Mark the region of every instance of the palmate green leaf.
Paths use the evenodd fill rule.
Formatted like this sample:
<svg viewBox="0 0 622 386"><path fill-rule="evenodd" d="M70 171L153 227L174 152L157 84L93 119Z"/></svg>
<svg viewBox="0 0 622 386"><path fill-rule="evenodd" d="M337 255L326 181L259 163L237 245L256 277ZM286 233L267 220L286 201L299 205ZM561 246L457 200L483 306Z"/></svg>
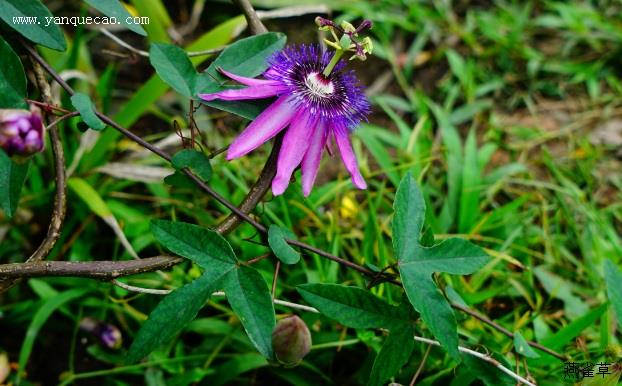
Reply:
<svg viewBox="0 0 622 386"><path fill-rule="evenodd" d="M453 358L459 359L457 325L454 314L446 298L437 287L432 277L435 272L442 272L463 275L473 273L488 262L488 257L480 248L463 239L451 238L431 247L425 247L420 244L420 235L425 217L425 207L423 197L412 176L409 172L403 179L398 189L394 206L396 212L393 224L393 242L398 260L398 265L404 288L410 302L419 313L437 339Z"/></svg>
<svg viewBox="0 0 622 386"><path fill-rule="evenodd" d="M233 310L240 320L251 341L260 353L269 360L274 357L272 348L271 335L276 324L274 307L269 289L265 281L258 271L250 267L242 265L232 271L227 275L224 285L226 296Z"/></svg>
<svg viewBox="0 0 622 386"><path fill-rule="evenodd" d="M81 117L88 126L92 129L99 131L103 130L107 125L96 115L94 106L91 100L88 95L81 93L75 93L71 98L71 102L75 109L79 112Z"/></svg>
<svg viewBox="0 0 622 386"><path fill-rule="evenodd" d="M208 300L210 296L219 286L223 277L236 266L221 266L220 269L214 269L206 270L201 277L186 285L177 289L165 297L152 312L139 331L130 348L126 360L129 364L135 362L146 356L152 351L170 340L188 324L193 319Z"/></svg>
<svg viewBox="0 0 622 386"><path fill-rule="evenodd" d="M212 169L209 158L202 152L192 149L185 149L176 153L171 160L172 164L178 171L184 168L188 168L192 171L205 182L209 181L212 175Z"/></svg>
<svg viewBox="0 0 622 386"><path fill-rule="evenodd" d="M273 224L269 227L268 234L268 243L273 252L279 260L285 264L296 264L300 259L300 253L294 249L286 242L286 238L295 239L295 235L286 228L282 228Z"/></svg>
<svg viewBox="0 0 622 386"><path fill-rule="evenodd" d="M26 80L24 70L21 62L19 58L8 43L0 37L0 57L2 60L0 63L0 90L3 90L0 94L0 109L24 109L28 106L25 101L26 93Z"/></svg>
<svg viewBox="0 0 622 386"><path fill-rule="evenodd" d="M130 30L138 34L143 36L147 36L146 32L141 25L133 23L127 23L126 21L128 17L132 17L122 4L117 0L83 0L88 4L99 11L103 14L109 17L115 17L117 21L125 25Z"/></svg>
<svg viewBox="0 0 622 386"><path fill-rule="evenodd" d="M367 291L360 288L333 284L304 284L297 286L297 290L304 299L323 314L348 327L355 328L386 328L390 329L394 326L402 326L409 320L409 316L403 309L391 305Z"/></svg>
<svg viewBox="0 0 622 386"><path fill-rule="evenodd" d="M414 338L415 332L413 324L405 324L403 326L394 328L390 332L376 358L373 365L370 377L368 381L368 386L377 386L382 385L390 378L396 374L409 359L414 347Z"/></svg>
<svg viewBox="0 0 622 386"><path fill-rule="evenodd" d="M607 289L607 294L610 301L617 316L618 323L622 328L622 273L620 270L611 260L607 259L604 263L604 267L605 281Z"/></svg>
<svg viewBox="0 0 622 386"><path fill-rule="evenodd" d="M434 272L444 272L454 274L469 274L474 272L485 265L488 260L487 255L479 248L465 240L452 238L430 248L420 247L416 250L415 255L406 258L399 262L399 269L405 291L412 305L421 315L435 337L440 341L442 345L454 358L458 358L458 343L457 324L453 311L445 297L437 287L432 277Z"/></svg>
<svg viewBox="0 0 622 386"><path fill-rule="evenodd" d="M153 220L151 223L151 230L156 239L164 246L174 253L191 260L206 271L210 271L214 270L219 271L230 269L236 265L237 259L233 250L230 245L224 238L214 231L191 224L182 222L175 222L163 220Z"/></svg>
<svg viewBox="0 0 622 386"><path fill-rule="evenodd" d="M4 151L0 150L0 207L8 218L11 218L16 211L22 189L30 164L30 160L20 163L14 161L6 155Z"/></svg>
<svg viewBox="0 0 622 386"><path fill-rule="evenodd" d="M66 51L66 43L61 29L51 19L53 16L47 8L42 4L40 0L2 0L0 3L0 17L7 25L15 30L28 39L36 43L58 51ZM13 17L35 17L38 19L33 23L13 23Z"/></svg>

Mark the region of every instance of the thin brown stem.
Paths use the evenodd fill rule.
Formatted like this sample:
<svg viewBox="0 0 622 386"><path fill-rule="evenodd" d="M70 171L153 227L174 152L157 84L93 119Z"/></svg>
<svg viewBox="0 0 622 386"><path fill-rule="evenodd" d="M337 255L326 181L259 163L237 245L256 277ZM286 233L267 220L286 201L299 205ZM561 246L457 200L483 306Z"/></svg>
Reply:
<svg viewBox="0 0 622 386"><path fill-rule="evenodd" d="M477 319L502 333L503 334L511 338L514 338L514 333L497 323L485 316L481 314L476 311L469 308L456 303L451 303L452 307L473 317ZM549 354L563 361L568 360L567 356L556 352L538 343L531 341L526 342L531 346Z"/></svg>
<svg viewBox="0 0 622 386"><path fill-rule="evenodd" d="M275 298L276 289L278 280L278 277L281 265L281 261L279 260L277 260L275 269L273 277L272 286L271 290L272 296L273 302Z"/></svg>
<svg viewBox="0 0 622 386"><path fill-rule="evenodd" d="M251 33L255 35L268 32L267 28L263 24L252 6L249 0L233 0L234 4L243 11L249 27Z"/></svg>
<svg viewBox="0 0 622 386"><path fill-rule="evenodd" d="M267 258L273 254L271 253L266 253L264 254L263 254L254 258L250 259L247 261L246 262L247 265L251 265Z"/></svg>
<svg viewBox="0 0 622 386"><path fill-rule="evenodd" d="M432 345L428 345L428 346L421 360L421 362L418 367L409 385L410 386L414 386L424 367L432 347Z"/></svg>

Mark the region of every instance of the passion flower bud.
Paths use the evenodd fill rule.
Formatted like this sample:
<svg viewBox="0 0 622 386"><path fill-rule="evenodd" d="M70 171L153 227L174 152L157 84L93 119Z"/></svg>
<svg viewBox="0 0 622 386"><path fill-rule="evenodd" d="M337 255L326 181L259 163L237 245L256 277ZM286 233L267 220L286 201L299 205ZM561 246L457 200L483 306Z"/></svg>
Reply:
<svg viewBox="0 0 622 386"><path fill-rule="evenodd" d="M90 317L86 317L81 320L80 325L81 330L92 334L99 340L102 345L110 349L119 349L122 344L122 335L120 330L114 325L102 322Z"/></svg>
<svg viewBox="0 0 622 386"><path fill-rule="evenodd" d="M309 330L305 323L297 316L293 315L279 321L275 327L272 334L272 344L277 360L284 365L288 367L293 367L298 365L310 350L311 344L311 335Z"/></svg>
<svg viewBox="0 0 622 386"><path fill-rule="evenodd" d="M36 107L30 110L32 111L13 109L0 109L0 146L10 157L15 155L27 157L43 150L44 142L44 129L40 112Z"/></svg>

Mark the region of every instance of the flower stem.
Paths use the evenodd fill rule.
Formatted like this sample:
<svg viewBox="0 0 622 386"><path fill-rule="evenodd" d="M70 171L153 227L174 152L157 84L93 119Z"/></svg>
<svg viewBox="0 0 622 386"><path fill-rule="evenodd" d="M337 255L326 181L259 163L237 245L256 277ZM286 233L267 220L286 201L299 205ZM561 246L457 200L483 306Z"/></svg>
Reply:
<svg viewBox="0 0 622 386"><path fill-rule="evenodd" d="M336 50L336 51L331 60L325 69L324 68L323 75L327 78L331 73L337 63L345 51L340 49L341 50Z"/></svg>

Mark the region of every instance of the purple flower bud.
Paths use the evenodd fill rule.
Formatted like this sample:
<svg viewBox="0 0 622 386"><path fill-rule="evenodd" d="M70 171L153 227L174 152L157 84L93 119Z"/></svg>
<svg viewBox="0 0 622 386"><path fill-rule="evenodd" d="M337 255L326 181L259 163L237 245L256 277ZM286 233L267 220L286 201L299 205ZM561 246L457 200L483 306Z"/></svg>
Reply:
<svg viewBox="0 0 622 386"><path fill-rule="evenodd" d="M284 365L288 367L293 367L299 364L302 359L307 355L310 350L311 344L311 334L305 323L297 315L293 315L279 321L275 327L272 334L272 344L277 360Z"/></svg>
<svg viewBox="0 0 622 386"><path fill-rule="evenodd" d="M102 345L110 349L119 349L122 344L122 335L120 330L116 326L102 322L91 317L85 317L80 322L80 330L93 334L99 340Z"/></svg>
<svg viewBox="0 0 622 386"><path fill-rule="evenodd" d="M27 157L43 150L44 142L44 128L39 110L33 107L31 111L14 109L0 109L0 146L10 157L15 155Z"/></svg>

